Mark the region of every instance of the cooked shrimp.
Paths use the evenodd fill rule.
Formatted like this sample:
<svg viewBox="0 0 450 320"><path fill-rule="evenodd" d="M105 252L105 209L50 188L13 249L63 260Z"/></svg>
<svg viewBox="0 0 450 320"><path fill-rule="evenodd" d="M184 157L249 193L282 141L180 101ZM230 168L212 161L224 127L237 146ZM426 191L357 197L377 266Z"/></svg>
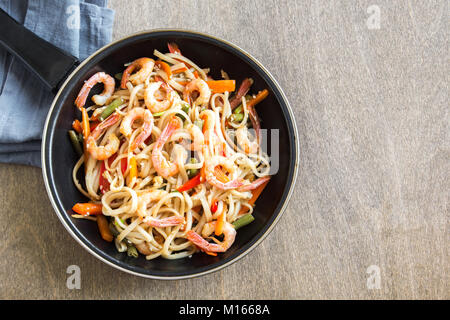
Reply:
<svg viewBox="0 0 450 320"><path fill-rule="evenodd" d="M153 112L151 113L156 113L164 111L171 107L172 104L176 97L176 93L168 86L163 83L158 81L151 84L149 86L144 92L144 96L145 106ZM161 87L166 91L166 97L164 100L160 101L156 99L155 94Z"/></svg>
<svg viewBox="0 0 450 320"><path fill-rule="evenodd" d="M218 166L221 166L232 174L235 169L233 162L224 157L220 156L214 156L210 157L208 153L209 152L205 152L205 176L208 183L218 188L223 190L234 189L239 187L243 185L243 181L239 179L230 180L229 182L221 182L216 176L215 168Z"/></svg>
<svg viewBox="0 0 450 320"><path fill-rule="evenodd" d="M77 97L75 101L75 105L80 109L85 105L87 98L92 87L99 83L104 83L104 90L101 94L92 96L93 102L97 105L104 105L108 99L112 96L115 88L115 82L114 78L107 74L103 72L98 72L90 77L84 84Z"/></svg>
<svg viewBox="0 0 450 320"><path fill-rule="evenodd" d="M180 124L176 117L173 117L162 132L158 139L154 148L152 152L152 158L153 166L159 175L165 178L175 175L179 170L177 163L171 163L163 156L162 151L164 145L171 136L180 126Z"/></svg>
<svg viewBox="0 0 450 320"><path fill-rule="evenodd" d="M137 210L138 216L143 219L146 215L147 206L152 202L157 201L158 201L162 198L167 195L167 191L158 189L148 192L146 192L138 196L138 205Z"/></svg>
<svg viewBox="0 0 450 320"><path fill-rule="evenodd" d="M143 83L149 76L153 70L154 65L155 61L152 59L145 57L134 60L128 67L127 67L123 73L121 83L121 88L126 90L126 84L129 80L133 85L137 85ZM137 68L139 71L131 75Z"/></svg>
<svg viewBox="0 0 450 320"><path fill-rule="evenodd" d="M142 131L134 140L130 146L130 150L134 150L144 141L150 136L152 131L153 125L153 117L150 111L140 107L136 107L138 108L131 109L127 114L122 121L120 128L120 132L127 137L131 135L133 130L132 127L133 122L138 119L142 119L143 123L142 127Z"/></svg>
<svg viewBox="0 0 450 320"><path fill-rule="evenodd" d="M245 153L257 153L259 146L257 139L250 141L248 134L248 130L246 126L245 126L238 128L235 133L236 133L236 138L238 143Z"/></svg>
<svg viewBox="0 0 450 320"><path fill-rule="evenodd" d="M188 124L186 128L191 136L193 141L189 146L188 148L193 151L196 151L201 150L204 144L204 136L201 129L197 126L194 124Z"/></svg>
<svg viewBox="0 0 450 320"><path fill-rule="evenodd" d="M224 239L222 242L216 243L211 243L207 242L204 238L193 230L189 230L186 234L187 239L202 250L208 252L224 252L228 250L234 242L236 235L236 231L232 224L225 222L223 229ZM210 223L215 225L216 221Z"/></svg>
<svg viewBox="0 0 450 320"><path fill-rule="evenodd" d="M197 98L193 104L196 105L204 105L208 103L210 99L211 95L211 91L208 85L204 80L200 79L194 79L186 85L183 94L183 99L190 104L191 104L191 97L190 95L194 92L198 92L199 94L198 98Z"/></svg>
<svg viewBox="0 0 450 320"><path fill-rule="evenodd" d="M184 223L185 221L183 217L179 216L173 216L159 219L152 217L148 216L142 221L152 227L159 227L161 228L166 227L177 226Z"/></svg>
<svg viewBox="0 0 450 320"><path fill-rule="evenodd" d="M214 145L215 131L214 133L215 125L215 115L213 111L211 110L205 110L199 114L199 116L203 121L204 119L203 130L205 140L205 144L210 145Z"/></svg>
<svg viewBox="0 0 450 320"><path fill-rule="evenodd" d="M270 176L267 176L259 178L248 184L242 185L244 186L239 187L238 191L242 191L240 192L246 191L253 190L270 180Z"/></svg>
<svg viewBox="0 0 450 320"><path fill-rule="evenodd" d="M118 122L120 118L120 115L114 114L99 124L91 133L88 137L86 141L87 150L91 155L94 158L98 160L103 160L107 159L117 152L119 148L120 142L116 135L112 132L108 137L108 143L104 146L97 146L96 140L100 137L104 130Z"/></svg>

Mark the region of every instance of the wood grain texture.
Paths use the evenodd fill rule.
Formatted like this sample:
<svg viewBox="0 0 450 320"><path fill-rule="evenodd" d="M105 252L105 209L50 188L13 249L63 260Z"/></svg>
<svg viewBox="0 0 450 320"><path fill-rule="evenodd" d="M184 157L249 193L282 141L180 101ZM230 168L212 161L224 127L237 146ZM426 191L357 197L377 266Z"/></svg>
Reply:
<svg viewBox="0 0 450 320"><path fill-rule="evenodd" d="M224 38L242 47L262 62L280 83L293 107L299 131L301 154L300 170L294 195L283 218L265 241L249 255L226 269L200 278L170 282L143 279L120 272L95 259L68 235L51 208L39 169L12 165L0 165L0 242L0 298L171 299L318 299L449 299L449 256L448 241L450 157L448 103L448 1L390 1L386 0L332 1L219 1L136 1L110 0L110 6L116 10L114 39L142 30L165 27L192 29ZM66 268L73 264L80 266L82 278L81 290L68 290ZM368 289L366 270L371 265L380 266L380 289ZM370 4L380 7L380 30L369 29L366 24Z"/></svg>

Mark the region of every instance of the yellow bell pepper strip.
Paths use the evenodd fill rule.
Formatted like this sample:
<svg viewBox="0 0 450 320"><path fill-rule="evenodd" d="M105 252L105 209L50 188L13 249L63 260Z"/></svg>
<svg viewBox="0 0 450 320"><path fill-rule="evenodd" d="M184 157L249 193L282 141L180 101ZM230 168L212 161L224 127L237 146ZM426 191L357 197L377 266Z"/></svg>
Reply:
<svg viewBox="0 0 450 320"><path fill-rule="evenodd" d="M134 178L135 179L137 176L137 166L136 159L135 157L131 157L129 161L129 170L130 168L129 175L129 184L131 184Z"/></svg>

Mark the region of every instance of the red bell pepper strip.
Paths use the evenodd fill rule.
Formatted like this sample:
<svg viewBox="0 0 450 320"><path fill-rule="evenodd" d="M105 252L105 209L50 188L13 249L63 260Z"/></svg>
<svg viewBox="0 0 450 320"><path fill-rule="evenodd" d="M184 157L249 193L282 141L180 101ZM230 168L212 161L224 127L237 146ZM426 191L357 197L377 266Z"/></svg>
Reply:
<svg viewBox="0 0 450 320"><path fill-rule="evenodd" d="M187 191L193 188L202 183L201 178L201 174L199 174L197 175L188 181L183 185L177 189L177 191L182 192Z"/></svg>

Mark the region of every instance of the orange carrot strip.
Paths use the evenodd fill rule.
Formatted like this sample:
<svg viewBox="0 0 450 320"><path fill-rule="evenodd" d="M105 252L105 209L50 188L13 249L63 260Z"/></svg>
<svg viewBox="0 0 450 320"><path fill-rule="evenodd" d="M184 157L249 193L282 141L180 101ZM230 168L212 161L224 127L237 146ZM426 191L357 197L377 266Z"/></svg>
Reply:
<svg viewBox="0 0 450 320"><path fill-rule="evenodd" d="M182 67L184 68L180 68L176 70L174 70L173 69L172 74L175 74L182 73L188 70L188 68L186 67Z"/></svg>
<svg viewBox="0 0 450 320"><path fill-rule="evenodd" d="M86 203L76 203L72 208L72 210L79 214L88 216L89 215L97 215L102 214L102 204Z"/></svg>
<svg viewBox="0 0 450 320"><path fill-rule="evenodd" d="M226 91L231 92L235 91L235 80L210 80L206 81L209 87L212 91L214 93L222 93Z"/></svg>
<svg viewBox="0 0 450 320"><path fill-rule="evenodd" d="M102 238L103 239L108 242L112 242L113 240L113 236L110 230L108 225L108 221L106 217L102 215L99 215L97 218L97 223L100 234Z"/></svg>
<svg viewBox="0 0 450 320"><path fill-rule="evenodd" d="M250 200L249 199L248 204L253 205L256 201L266 186L270 180L267 180L266 182L260 185L252 191L252 196ZM249 209L246 207L242 207L238 214L241 214L246 213Z"/></svg>
<svg viewBox="0 0 450 320"><path fill-rule="evenodd" d="M155 63L156 67L157 66L165 72L169 80L171 79L172 75L172 71L169 65L168 64L161 60L157 60Z"/></svg>
<svg viewBox="0 0 450 320"><path fill-rule="evenodd" d="M82 133L82 127L81 122L77 119L75 119L72 124L72 128L78 133Z"/></svg>
<svg viewBox="0 0 450 320"><path fill-rule="evenodd" d="M216 225L215 228L215 235L218 236L222 234L223 233L224 223L224 209L217 219Z"/></svg>
<svg viewBox="0 0 450 320"><path fill-rule="evenodd" d="M269 93L267 89L264 89L258 93L256 97L247 102L247 108L253 107L254 106L263 100L267 97Z"/></svg>
<svg viewBox="0 0 450 320"><path fill-rule="evenodd" d="M82 126L83 136L85 140L86 142L86 140L90 134L90 130L89 117L86 109L84 108L81 109L82 113Z"/></svg>

